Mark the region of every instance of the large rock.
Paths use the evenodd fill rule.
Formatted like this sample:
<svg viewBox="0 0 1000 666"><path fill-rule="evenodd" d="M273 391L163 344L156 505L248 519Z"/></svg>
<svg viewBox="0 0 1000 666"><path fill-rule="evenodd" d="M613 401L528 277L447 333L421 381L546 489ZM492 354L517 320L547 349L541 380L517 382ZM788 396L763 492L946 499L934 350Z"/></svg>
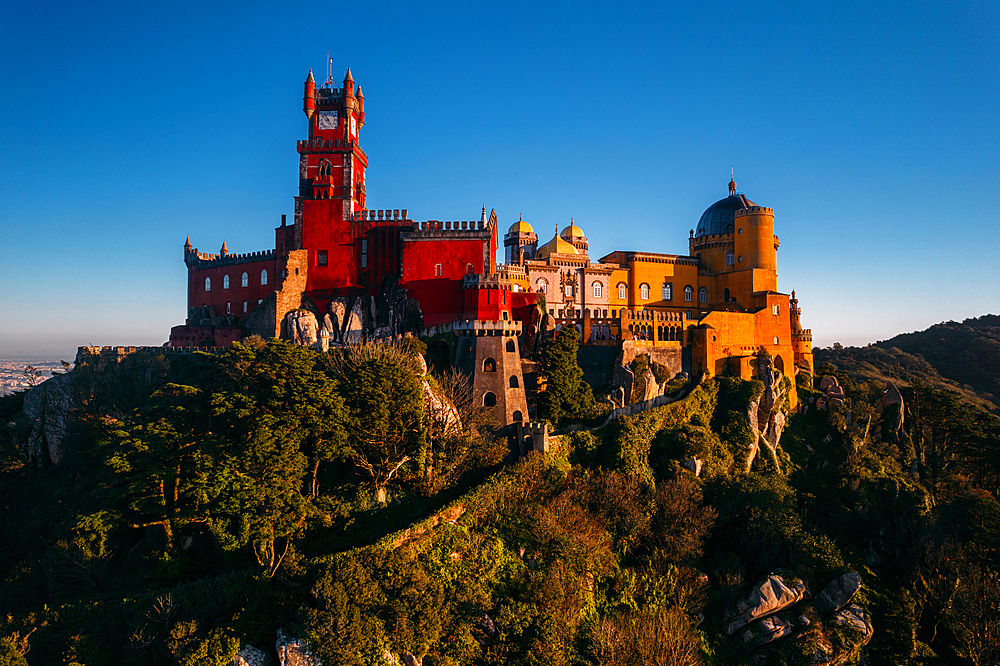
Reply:
<svg viewBox="0 0 1000 666"><path fill-rule="evenodd" d="M233 659L230 666L272 666L273 662L269 654L253 646L248 644L241 649Z"/></svg>
<svg viewBox="0 0 1000 666"><path fill-rule="evenodd" d="M744 643L751 643L756 646L764 645L791 634L795 631L791 622L787 621L776 615L766 617L750 627L742 636Z"/></svg>
<svg viewBox="0 0 1000 666"><path fill-rule="evenodd" d="M428 381L422 380L425 408L433 424L441 428L442 434L447 435L459 434L462 429L462 423L457 409L449 399L435 392Z"/></svg>
<svg viewBox="0 0 1000 666"><path fill-rule="evenodd" d="M307 346L314 346L318 338L319 325L315 315L311 311L303 309L298 309L287 313L285 319L288 338L296 344Z"/></svg>
<svg viewBox="0 0 1000 666"><path fill-rule="evenodd" d="M317 656L313 655L304 639L291 637L286 637L281 630L277 631L276 649L279 660L279 666L322 666L322 662Z"/></svg>
<svg viewBox="0 0 1000 666"><path fill-rule="evenodd" d="M816 596L815 607L818 612L826 614L834 613L848 604L861 587L861 577L855 572L848 572L830 583Z"/></svg>
<svg viewBox="0 0 1000 666"><path fill-rule="evenodd" d="M29 461L41 465L58 465L63 458L70 425L74 419L74 401L70 374L63 374L51 378L32 388L25 394L23 408L30 429L27 440L27 453Z"/></svg>
<svg viewBox="0 0 1000 666"><path fill-rule="evenodd" d="M741 628L754 621L773 614L796 603L806 597L807 591L805 584L799 578L786 584L785 576L776 572L771 574L765 581L755 588L746 601L738 603L735 614L729 621L727 633L731 635Z"/></svg>
<svg viewBox="0 0 1000 666"><path fill-rule="evenodd" d="M782 373L774 368L771 357L762 353L757 359L756 376L764 385L764 389L759 399L750 402L747 408L747 416L751 430L754 436L754 441L744 460L744 469L749 472L761 445L766 446L773 456L776 465L780 466L777 452L786 421L785 415L781 408L787 391L781 385Z"/></svg>

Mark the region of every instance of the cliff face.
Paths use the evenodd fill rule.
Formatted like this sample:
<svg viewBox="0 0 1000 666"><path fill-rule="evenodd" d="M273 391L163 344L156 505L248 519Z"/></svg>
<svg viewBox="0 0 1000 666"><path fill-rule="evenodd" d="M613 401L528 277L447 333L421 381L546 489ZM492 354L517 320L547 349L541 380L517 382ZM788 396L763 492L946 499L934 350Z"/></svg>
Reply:
<svg viewBox="0 0 1000 666"><path fill-rule="evenodd" d="M75 407L73 396L71 374L56 376L34 387L27 392L24 399L24 415L30 429L25 446L29 462L37 465L46 466L59 464L64 458L70 426L75 417Z"/></svg>

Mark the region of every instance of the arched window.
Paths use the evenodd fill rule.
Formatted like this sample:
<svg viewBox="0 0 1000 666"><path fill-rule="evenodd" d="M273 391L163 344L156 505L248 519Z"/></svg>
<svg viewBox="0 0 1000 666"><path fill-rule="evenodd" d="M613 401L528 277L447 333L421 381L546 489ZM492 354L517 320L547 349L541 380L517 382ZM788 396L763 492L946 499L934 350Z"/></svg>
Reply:
<svg viewBox="0 0 1000 666"><path fill-rule="evenodd" d="M547 281L543 278L539 278L536 283L536 287L538 292L543 294L547 294L547 289L548 285Z"/></svg>
<svg viewBox="0 0 1000 666"><path fill-rule="evenodd" d="M595 281L592 286L593 286L593 294L594 298L602 298L602 283Z"/></svg>
<svg viewBox="0 0 1000 666"><path fill-rule="evenodd" d="M732 235L734 230L734 226L732 225L728 225L726 231L727 234Z"/></svg>
<svg viewBox="0 0 1000 666"><path fill-rule="evenodd" d="M262 287L263 286L268 284L268 275L266 270L262 270L261 273L260 283Z"/></svg>
<svg viewBox="0 0 1000 666"><path fill-rule="evenodd" d="M496 372L496 361L492 358L486 358L483 362L483 372Z"/></svg>
<svg viewBox="0 0 1000 666"><path fill-rule="evenodd" d="M733 250L728 250L725 255L725 265L735 265L735 256Z"/></svg>
<svg viewBox="0 0 1000 666"><path fill-rule="evenodd" d="M512 375L509 379L509 384L510 388L518 388L519 384L518 379L516 375Z"/></svg>
<svg viewBox="0 0 1000 666"><path fill-rule="evenodd" d="M731 293L730 291L727 287L724 291L723 297L723 301L728 303L731 299Z"/></svg>
<svg viewBox="0 0 1000 666"><path fill-rule="evenodd" d="M244 287L248 287L249 281L248 277L248 273L244 272L242 274L241 282L241 286Z"/></svg>
<svg viewBox="0 0 1000 666"><path fill-rule="evenodd" d="M624 283L618 283L618 298L624 301L627 297L627 285Z"/></svg>
<svg viewBox="0 0 1000 666"><path fill-rule="evenodd" d="M649 285L643 282L640 286L640 296L642 300L649 300Z"/></svg>
<svg viewBox="0 0 1000 666"><path fill-rule="evenodd" d="M701 287L699 290L699 302L704 303L708 301L708 292L706 287Z"/></svg>
<svg viewBox="0 0 1000 666"><path fill-rule="evenodd" d="M484 394L483 401L484 406L488 407L492 407L496 405L497 401L496 395L492 392L488 392Z"/></svg>
<svg viewBox="0 0 1000 666"><path fill-rule="evenodd" d="M518 411L514 411L512 415L512 420L516 422L519 421L523 421L523 417L522 412Z"/></svg>
<svg viewBox="0 0 1000 666"><path fill-rule="evenodd" d="M694 291L692 286L689 285L684 287L684 300L687 302L693 302L693 295Z"/></svg>
<svg viewBox="0 0 1000 666"><path fill-rule="evenodd" d="M321 162L319 166L319 176L327 176L332 175L332 165L329 161L324 159Z"/></svg>
<svg viewBox="0 0 1000 666"><path fill-rule="evenodd" d="M668 301L672 300L672 283L664 281L662 285L662 299Z"/></svg>
<svg viewBox="0 0 1000 666"><path fill-rule="evenodd" d="M205 290L206 292L211 291L211 281L210 277L206 277L205 280Z"/></svg>
<svg viewBox="0 0 1000 666"><path fill-rule="evenodd" d="M474 271L474 268L472 263L467 263L466 265L465 274L468 275L472 275Z"/></svg>
<svg viewBox="0 0 1000 666"><path fill-rule="evenodd" d="M224 275L223 282L223 289L229 289L230 284L229 277L228 275Z"/></svg>
<svg viewBox="0 0 1000 666"><path fill-rule="evenodd" d="M506 343L506 351L512 353L516 351L515 344L516 343L512 340L508 340Z"/></svg>

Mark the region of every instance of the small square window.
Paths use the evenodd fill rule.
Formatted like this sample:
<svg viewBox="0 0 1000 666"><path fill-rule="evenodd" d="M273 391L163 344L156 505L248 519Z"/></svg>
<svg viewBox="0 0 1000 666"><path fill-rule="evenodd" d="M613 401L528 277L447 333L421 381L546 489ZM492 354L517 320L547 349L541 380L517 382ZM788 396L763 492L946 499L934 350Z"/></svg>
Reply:
<svg viewBox="0 0 1000 666"><path fill-rule="evenodd" d="M324 250L317 251L317 265L324 266L328 265L328 252Z"/></svg>

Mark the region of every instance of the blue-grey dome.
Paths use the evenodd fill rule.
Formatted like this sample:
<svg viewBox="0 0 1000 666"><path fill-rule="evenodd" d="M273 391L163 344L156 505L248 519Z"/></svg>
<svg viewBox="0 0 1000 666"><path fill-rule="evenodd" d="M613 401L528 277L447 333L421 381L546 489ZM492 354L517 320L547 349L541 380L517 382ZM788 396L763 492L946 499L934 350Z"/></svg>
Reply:
<svg viewBox="0 0 1000 666"><path fill-rule="evenodd" d="M702 214L695 231L695 237L725 234L731 232L729 228L734 224L734 214L737 210L757 205L748 199L743 194L733 193L727 197L714 203Z"/></svg>

